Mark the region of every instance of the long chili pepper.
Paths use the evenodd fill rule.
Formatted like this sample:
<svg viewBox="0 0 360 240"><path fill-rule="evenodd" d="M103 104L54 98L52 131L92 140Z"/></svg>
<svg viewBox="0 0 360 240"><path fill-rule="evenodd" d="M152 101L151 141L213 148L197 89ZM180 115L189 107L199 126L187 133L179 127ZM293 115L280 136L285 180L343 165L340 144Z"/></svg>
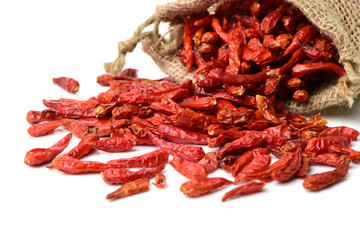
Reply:
<svg viewBox="0 0 360 240"><path fill-rule="evenodd" d="M262 155L269 156L270 158L269 152L267 149L263 148L257 148L247 151L241 155L241 157L236 160L235 163L233 167L232 176L235 177L241 172L242 172L244 168L250 164L254 159L254 158L259 156ZM256 172L259 172L265 170L265 169L260 168L262 169ZM254 167L250 166L249 169L254 169L255 165ZM270 159L268 159L269 161L268 165L266 167L270 164ZM257 165L259 164L254 164Z"/></svg>
<svg viewBox="0 0 360 240"><path fill-rule="evenodd" d="M301 148L299 148L293 153L288 153L292 155L290 157L291 159L287 166L283 168L279 168L273 171L271 174L272 179L280 182L284 182L289 180L294 177L296 173L297 173L301 166Z"/></svg>
<svg viewBox="0 0 360 240"><path fill-rule="evenodd" d="M357 138L360 134L357 130L348 127L342 126L338 126L340 127L332 127L328 128L320 133L320 137L331 136L346 136L351 137L353 141L357 140Z"/></svg>
<svg viewBox="0 0 360 240"><path fill-rule="evenodd" d="M182 184L180 188L180 191L182 191L184 195L188 196L189 197L198 197L217 190L222 187L233 183L230 181L224 178L200 178L196 180L191 180Z"/></svg>
<svg viewBox="0 0 360 240"><path fill-rule="evenodd" d="M108 194L106 197L106 199L113 200L130 196L136 194L148 191L150 186L148 178L142 178L129 182L128 182L121 186L120 188L113 192Z"/></svg>
<svg viewBox="0 0 360 240"><path fill-rule="evenodd" d="M351 137L343 136L328 136L324 137L319 137L313 138L309 140L305 149L306 152L310 152L321 153L326 152L329 146L336 144L340 145L349 146L351 142Z"/></svg>
<svg viewBox="0 0 360 240"><path fill-rule="evenodd" d="M279 124L280 122L276 115L276 113L273 107L269 102L269 101L265 96L257 95L256 96L256 100L257 106L261 114L264 118L265 119L274 124Z"/></svg>
<svg viewBox="0 0 360 240"><path fill-rule="evenodd" d="M225 193L223 197L222 198L222 202L226 201L226 200L244 195L252 194L257 192L261 192L262 191L265 184L264 182L249 182L249 183L242 185L231 190Z"/></svg>
<svg viewBox="0 0 360 240"><path fill-rule="evenodd" d="M228 43L229 41L229 36L222 28L220 24L220 20L218 18L214 17L212 19L211 25L214 30L224 42Z"/></svg>
<svg viewBox="0 0 360 240"><path fill-rule="evenodd" d="M178 155L187 159L196 160L200 160L205 154L203 148L195 146L180 144L175 143L164 140L159 138L159 137L152 133L148 132L149 135L154 143L154 144L163 149L169 150L171 153L178 154Z"/></svg>
<svg viewBox="0 0 360 240"><path fill-rule="evenodd" d="M344 76L346 74L343 68L338 65L333 63L313 62L312 63L296 64L292 67L291 74L294 77L301 77L312 74L318 71L323 70L331 71L336 73L340 75L340 76Z"/></svg>
<svg viewBox="0 0 360 240"><path fill-rule="evenodd" d="M89 133L89 127L84 123L73 119L63 118L60 121L62 125L69 129L75 136L81 139L86 135Z"/></svg>
<svg viewBox="0 0 360 240"><path fill-rule="evenodd" d="M300 48L300 43L299 45L298 38L301 42L305 43L309 42L312 37L317 33L317 29L312 25L308 25L298 31L294 36L294 38L292 42L289 46L284 52L284 56L294 51L299 48Z"/></svg>
<svg viewBox="0 0 360 240"><path fill-rule="evenodd" d="M214 71L211 71L208 75L208 77L212 78L221 82L231 84L237 85L248 84L252 84L264 81L266 79L270 76L271 76L272 72L261 71L257 73L253 74L233 74L224 72L219 69L214 69Z"/></svg>
<svg viewBox="0 0 360 240"><path fill-rule="evenodd" d="M49 148L36 148L31 150L27 152L24 161L24 163L30 166L37 166L48 162L51 161L67 147L73 135L70 133L63 138Z"/></svg>
<svg viewBox="0 0 360 240"><path fill-rule="evenodd" d="M278 22L285 11L287 6L286 4L282 4L278 7L263 19L261 23L260 28L265 34L268 34L272 32Z"/></svg>
<svg viewBox="0 0 360 240"><path fill-rule="evenodd" d="M202 178L207 177L208 174L205 168L202 164L188 160L182 159L176 154L174 154L173 159L169 161L169 164L178 172L184 176L189 179L195 180L199 178Z"/></svg>
<svg viewBox="0 0 360 240"><path fill-rule="evenodd" d="M94 142L99 140L99 138L96 134L92 133L90 133L81 139L81 140L77 146L76 146L67 153L64 155L78 159L90 152L93 148L94 147L91 147L89 143Z"/></svg>
<svg viewBox="0 0 360 240"><path fill-rule="evenodd" d="M215 107L215 106L217 103L216 99L211 97L200 97L202 98L195 99L195 100L182 103L180 103L180 106L184 108L189 108L201 111L213 110Z"/></svg>
<svg viewBox="0 0 360 240"><path fill-rule="evenodd" d="M263 143L263 138L258 134L247 133L243 138L240 138L227 144L218 151L219 156L221 157L230 152L245 150L247 150L261 146Z"/></svg>
<svg viewBox="0 0 360 240"><path fill-rule="evenodd" d="M91 142L90 145L91 147L107 152L121 152L130 150L134 147L136 143L134 140L126 138L120 137L112 137L112 138L97 140L99 141Z"/></svg>
<svg viewBox="0 0 360 240"><path fill-rule="evenodd" d="M118 167L123 168L139 168L154 167L165 164L168 162L169 152L168 150L160 149L142 155L129 158L125 158L113 160L108 161L107 164L117 165Z"/></svg>
<svg viewBox="0 0 360 240"><path fill-rule="evenodd" d="M184 71L188 72L193 65L194 61L194 54L192 49L193 47L192 34L190 24L190 18L186 18L185 20L185 24L183 37L185 53L186 63L186 70Z"/></svg>
<svg viewBox="0 0 360 240"><path fill-rule="evenodd" d="M53 83L59 86L65 90L71 93L75 93L78 92L79 88L79 82L72 78L64 77L61 77L57 78L53 78Z"/></svg>
<svg viewBox="0 0 360 240"><path fill-rule="evenodd" d="M165 139L175 143L186 144L194 144L207 145L211 138L209 135L190 130L182 128L167 124L161 124L157 125L158 130L163 133Z"/></svg>
<svg viewBox="0 0 360 240"><path fill-rule="evenodd" d="M49 121L58 120L59 118L59 116L57 112L52 110L34 111L32 111L32 110L28 112L26 116L26 121L27 119L28 123L33 124L39 123L45 121Z"/></svg>
<svg viewBox="0 0 360 240"><path fill-rule="evenodd" d="M28 133L33 137L38 137L46 135L53 132L56 129L62 125L61 121L57 120L56 120L48 122L40 123L30 126L27 130Z"/></svg>
<svg viewBox="0 0 360 240"><path fill-rule="evenodd" d="M104 181L109 184L114 184L125 183L133 181L140 178L151 178L155 176L155 173L160 172L165 168L165 165L161 165L151 168L144 168L137 171L132 171L127 169L121 168L109 168L105 170L101 173L101 176Z"/></svg>
<svg viewBox="0 0 360 240"><path fill-rule="evenodd" d="M334 153L340 155L340 156L343 155L347 158L351 160L352 162L356 163L360 161L360 152L358 151L356 151L346 146L334 144L328 147L328 151L331 153Z"/></svg>

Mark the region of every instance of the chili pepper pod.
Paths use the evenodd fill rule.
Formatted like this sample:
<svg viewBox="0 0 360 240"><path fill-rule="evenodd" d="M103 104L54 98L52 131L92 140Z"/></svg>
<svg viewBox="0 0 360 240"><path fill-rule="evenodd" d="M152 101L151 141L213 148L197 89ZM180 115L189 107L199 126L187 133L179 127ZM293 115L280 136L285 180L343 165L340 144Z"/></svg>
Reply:
<svg viewBox="0 0 360 240"><path fill-rule="evenodd" d="M113 192L108 194L106 197L106 199L113 200L120 198L128 197L128 196L144 192L148 191L150 186L149 181L149 179L145 178L141 178L130 182L128 182L121 186L120 188Z"/></svg>
<svg viewBox="0 0 360 240"><path fill-rule="evenodd" d="M255 193L263 191L263 186L264 188L265 184L264 182L250 182L243 185L237 187L225 193L223 197L222 198L222 202L226 201L229 199L230 199L241 196Z"/></svg>
<svg viewBox="0 0 360 240"><path fill-rule="evenodd" d="M59 86L70 93L76 93L79 89L79 82L72 78L64 77L61 77L57 78L53 78L53 83Z"/></svg>
<svg viewBox="0 0 360 240"><path fill-rule="evenodd" d="M233 183L230 181L224 178L200 178L195 181L191 180L182 184L180 188L180 191L182 191L184 195L188 196L189 197L198 197L217 190L222 187Z"/></svg>

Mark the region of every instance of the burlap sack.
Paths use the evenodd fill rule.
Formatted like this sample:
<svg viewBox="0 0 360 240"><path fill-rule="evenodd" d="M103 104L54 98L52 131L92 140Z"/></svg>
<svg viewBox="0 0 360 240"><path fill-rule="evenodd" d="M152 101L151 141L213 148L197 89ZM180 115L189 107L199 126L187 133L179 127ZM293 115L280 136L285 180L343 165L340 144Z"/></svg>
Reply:
<svg viewBox="0 0 360 240"><path fill-rule="evenodd" d="M347 75L330 81L314 91L307 102L298 102L290 100L286 101L285 104L288 110L295 113L309 113L325 109L327 107L337 105L345 105L349 107L353 106L354 100L360 92L360 0L285 0L302 11L305 16L319 29L322 34L332 39L339 52L340 58L340 62L344 67ZM179 83L188 79L193 79L193 72L185 73L185 67L178 59L177 54L181 46L184 22L183 18L194 13L207 10L211 12L221 1L217 0L178 0L161 6L157 6L154 14L137 29L131 38L127 41L119 43L119 55L114 62L105 64L105 70L113 74L119 73L125 64L125 56L127 52L131 52L139 41L141 41L144 52L151 56L154 61L162 71ZM169 30L163 37L158 32L158 27L161 22L169 22ZM153 31L143 32L144 28L152 24L155 26Z"/></svg>

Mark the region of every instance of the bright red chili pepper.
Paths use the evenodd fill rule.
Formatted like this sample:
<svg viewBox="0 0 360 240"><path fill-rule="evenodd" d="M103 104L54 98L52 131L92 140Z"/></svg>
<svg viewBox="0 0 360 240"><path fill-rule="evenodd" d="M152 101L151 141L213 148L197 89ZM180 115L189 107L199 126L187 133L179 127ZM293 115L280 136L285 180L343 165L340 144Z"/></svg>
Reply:
<svg viewBox="0 0 360 240"><path fill-rule="evenodd" d="M249 183L239 186L231 190L224 194L224 195L222 198L222 202L223 202L229 199L245 195L251 194L262 191L265 184L264 182L249 182Z"/></svg>
<svg viewBox="0 0 360 240"><path fill-rule="evenodd" d="M296 65L292 67L291 74L294 77L301 77L312 74L320 70L325 70L334 72L340 75L340 76L344 76L346 73L343 68L336 64L332 63L312 62L314 63L296 64Z"/></svg>
<svg viewBox="0 0 360 240"><path fill-rule="evenodd" d="M57 120L60 118L57 112L52 110L34 111L32 110L28 112L26 116L26 121L27 119L28 123L33 124L39 123L45 121L50 121Z"/></svg>
<svg viewBox="0 0 360 240"><path fill-rule="evenodd" d="M203 165L193 161L187 160L181 158L176 154L174 154L173 159L169 161L169 164L178 172L187 178L193 180L195 180L199 178L203 178L207 177L208 173Z"/></svg>
<svg viewBox="0 0 360 240"><path fill-rule="evenodd" d="M272 32L275 27L277 23L280 19L282 15L285 11L287 6L286 4L281 4L273 11L263 19L261 23L260 28L265 34L268 34Z"/></svg>
<svg viewBox="0 0 360 240"><path fill-rule="evenodd" d="M128 197L128 196L144 192L148 191L149 189L150 184L149 183L149 179L145 178L141 178L130 182L128 182L121 186L120 188L113 192L108 194L106 197L106 199L112 200L120 198Z"/></svg>
<svg viewBox="0 0 360 240"><path fill-rule="evenodd" d="M308 43L311 39L317 32L317 28L312 25L306 25L306 26L299 30L294 36L294 38L292 42L289 46L284 52L283 55L285 56L292 52L293 52L299 48L300 48L300 43L299 45L298 38L301 42L306 43Z"/></svg>
<svg viewBox="0 0 360 240"><path fill-rule="evenodd" d="M91 142L90 145L94 148L107 152L120 152L127 151L131 149L135 146L136 142L134 140L126 138L120 137L112 137L112 138L97 140L99 141Z"/></svg>
<svg viewBox="0 0 360 240"><path fill-rule="evenodd" d="M65 90L71 93L75 93L78 92L79 88L79 82L72 78L64 77L61 77L57 78L53 78L53 83L59 86Z"/></svg>
<svg viewBox="0 0 360 240"><path fill-rule="evenodd" d="M156 173L155 174L155 182L153 182L153 186L154 185L159 188L164 188L166 183L166 178L162 173L158 172Z"/></svg>
<svg viewBox="0 0 360 240"><path fill-rule="evenodd" d="M200 178L195 181L191 180L182 184L180 188L180 191L182 191L184 195L188 196L189 197L198 197L209 193L217 190L222 187L233 183L230 181L224 178Z"/></svg>

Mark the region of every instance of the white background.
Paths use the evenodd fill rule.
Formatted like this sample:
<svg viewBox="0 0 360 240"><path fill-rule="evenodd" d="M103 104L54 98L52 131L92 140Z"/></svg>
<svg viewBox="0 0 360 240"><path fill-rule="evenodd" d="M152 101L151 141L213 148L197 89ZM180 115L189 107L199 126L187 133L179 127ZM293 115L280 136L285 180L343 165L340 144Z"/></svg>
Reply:
<svg viewBox="0 0 360 240"><path fill-rule="evenodd" d="M43 110L42 99L74 98L83 100L107 89L96 84L96 77L104 72L102 63L114 60L117 55L117 42L129 38L136 27L151 15L156 5L168 1L110 1L79 1L75 0L49 1L32 0L26 1L15 0L0 2L0 19L1 135L1 158L0 239L200 239L342 239L358 239L358 226L360 194L360 166L352 164L347 180L320 192L314 193L303 189L301 180L297 179L285 184L267 183L265 192L221 203L221 196L232 187L195 199L186 198L178 189L186 179L177 173L168 165L165 170L168 183L165 189L158 189L152 186L149 192L111 202L105 199L106 195L119 187L105 184L99 174L81 175L67 175L43 167L29 167L23 163L25 153L32 148L49 146L67 134L63 129L52 135L38 138L31 138L26 131L29 125L24 118L28 110ZM357 100L351 110L334 108L322 114L330 126L346 125L359 130L360 104ZM150 58L137 47L134 53L128 55L126 67L138 68L140 77L159 78L164 76L152 62ZM52 84L52 77L67 76L77 79L81 83L80 91L74 96ZM133 152L119 154L98 153L84 158L88 160L104 161L146 153L154 148L136 147ZM219 170L210 176L231 177ZM80 140L74 137L66 152ZM312 173L331 169L329 168L313 168ZM352 146L360 151L360 144L357 140Z"/></svg>

